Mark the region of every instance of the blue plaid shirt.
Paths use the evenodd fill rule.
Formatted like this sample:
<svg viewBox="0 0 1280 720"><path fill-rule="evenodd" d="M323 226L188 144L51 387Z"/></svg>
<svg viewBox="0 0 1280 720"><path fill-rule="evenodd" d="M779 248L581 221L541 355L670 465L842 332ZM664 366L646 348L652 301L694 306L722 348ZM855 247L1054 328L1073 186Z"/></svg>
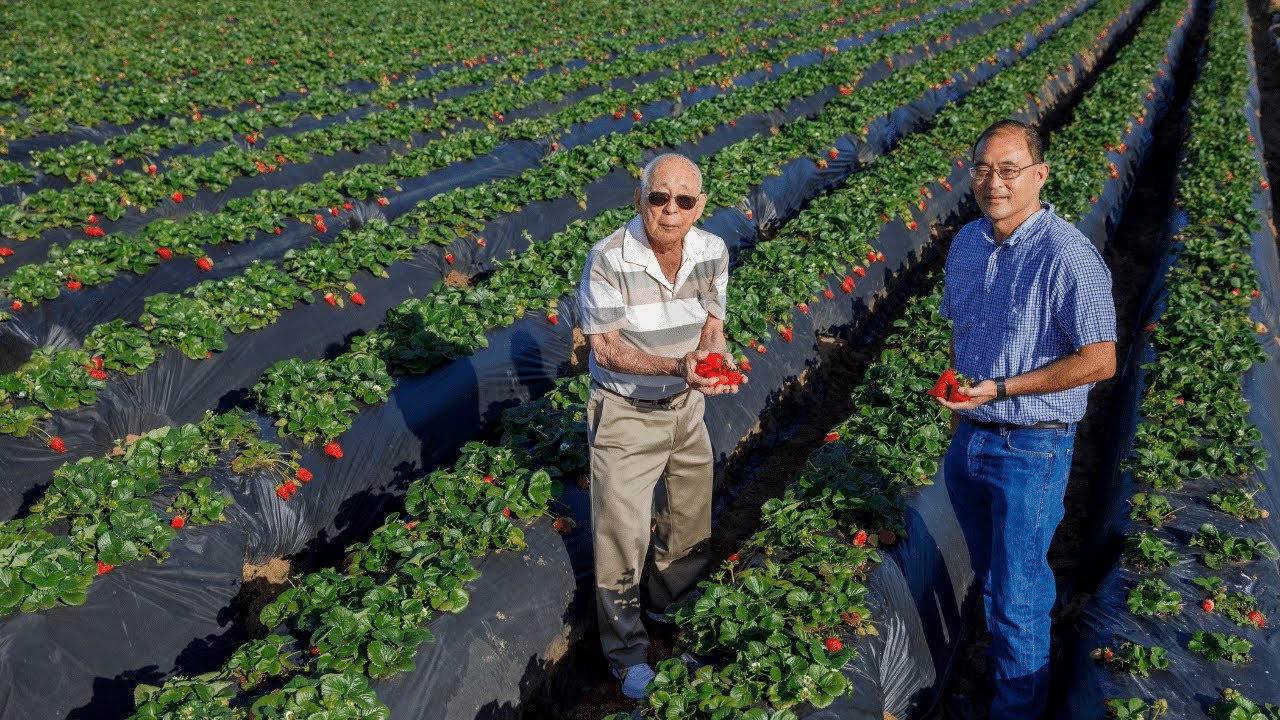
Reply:
<svg viewBox="0 0 1280 720"><path fill-rule="evenodd" d="M1046 366L1088 344L1116 340L1116 318L1109 271L1097 250L1076 227L1055 215L1052 205L1042 202L1042 209L1026 220L1002 244L995 244L990 221L985 217L967 224L953 240L946 263L941 315L952 321L957 371L972 381L1019 375ZM964 413L972 419L1026 425L1042 421L1078 422L1084 415L1090 384L1054 393L1018 395L1003 401L992 401Z"/></svg>

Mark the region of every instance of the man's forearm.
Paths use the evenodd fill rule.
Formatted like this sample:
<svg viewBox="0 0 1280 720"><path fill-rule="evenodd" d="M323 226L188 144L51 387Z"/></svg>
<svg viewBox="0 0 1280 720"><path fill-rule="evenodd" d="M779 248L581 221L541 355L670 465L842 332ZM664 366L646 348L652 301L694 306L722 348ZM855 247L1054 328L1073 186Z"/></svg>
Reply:
<svg viewBox="0 0 1280 720"><path fill-rule="evenodd" d="M1113 341L1083 347L1079 350L1041 368L1006 379L1006 391L1009 396L1057 392L1108 379L1115 373L1115 349Z"/></svg>
<svg viewBox="0 0 1280 720"><path fill-rule="evenodd" d="M665 358L650 354L620 342L603 342L593 346L596 356L596 362L602 367L613 372L651 376L670 375L676 377L683 377L680 365L684 358Z"/></svg>

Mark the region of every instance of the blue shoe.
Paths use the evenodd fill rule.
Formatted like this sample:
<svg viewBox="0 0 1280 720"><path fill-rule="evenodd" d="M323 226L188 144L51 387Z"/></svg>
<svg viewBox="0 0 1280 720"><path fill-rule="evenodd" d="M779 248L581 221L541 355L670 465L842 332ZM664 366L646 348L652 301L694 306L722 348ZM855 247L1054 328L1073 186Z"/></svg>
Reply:
<svg viewBox="0 0 1280 720"><path fill-rule="evenodd" d="M657 674L648 664L640 663L629 667L623 671L613 670L614 675L622 681L621 688L622 693L629 698L640 699L646 696L646 688Z"/></svg>

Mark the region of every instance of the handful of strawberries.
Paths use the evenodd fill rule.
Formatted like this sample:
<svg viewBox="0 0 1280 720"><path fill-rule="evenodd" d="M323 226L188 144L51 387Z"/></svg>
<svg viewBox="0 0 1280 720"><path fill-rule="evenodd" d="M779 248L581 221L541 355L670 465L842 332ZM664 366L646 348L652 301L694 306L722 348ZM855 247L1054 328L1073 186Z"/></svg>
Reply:
<svg viewBox="0 0 1280 720"><path fill-rule="evenodd" d="M699 361L695 367L695 372L698 376L716 380L716 385L724 385L737 386L743 381L744 377L739 371L733 368L725 362L721 353L711 352L703 359Z"/></svg>
<svg viewBox="0 0 1280 720"><path fill-rule="evenodd" d="M964 402L970 399L962 390L957 375L953 369L948 368L942 374L931 389L926 392L931 396L936 397L952 402Z"/></svg>

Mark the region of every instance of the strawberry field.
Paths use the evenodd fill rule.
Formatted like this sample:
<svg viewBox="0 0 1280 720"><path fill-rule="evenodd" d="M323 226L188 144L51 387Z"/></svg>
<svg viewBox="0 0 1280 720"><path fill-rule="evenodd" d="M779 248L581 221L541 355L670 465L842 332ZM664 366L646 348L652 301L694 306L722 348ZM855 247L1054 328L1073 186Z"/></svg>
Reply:
<svg viewBox="0 0 1280 720"><path fill-rule="evenodd" d="M1122 229L1141 205L1159 242L1121 286L1121 373L1108 386L1105 438L1088 442L1090 482L1068 516L1086 572L1058 579L1064 603L1076 598L1054 646L1056 716L1280 718L1279 610L1280 406L1280 269L1263 140L1280 142L1280 124L1266 116L1244 0L936 0L616 4L482 0L465 11L381 0L285 5L248 0L193 4L164 1L142 5L7 4L0 90L0 573L0 716L32 718L599 718L620 710L659 719L949 717L948 694L973 622L973 579L940 467L950 419L925 393L948 365L940 261L955 230L977 216L967 171L972 141L992 121L1012 116L1041 129L1052 174L1043 194L1110 258L1134 241ZM625 706L600 667L593 612L585 415L586 355L574 293L589 247L633 216L632 191L647 160L673 149L699 162L709 200L700 226L724 238L732 254L726 339L750 381L738 395L709 398L706 418L717 460L719 557L699 599L672 608L680 651L710 660L698 669L662 656L651 696ZM822 440L805 444L788 424L817 380L851 398L848 412L805 407ZM1177 148L1163 199L1137 193L1168 145ZM855 373L831 372L832 343L869 355ZM785 472L760 473L773 454L800 458Z"/></svg>

